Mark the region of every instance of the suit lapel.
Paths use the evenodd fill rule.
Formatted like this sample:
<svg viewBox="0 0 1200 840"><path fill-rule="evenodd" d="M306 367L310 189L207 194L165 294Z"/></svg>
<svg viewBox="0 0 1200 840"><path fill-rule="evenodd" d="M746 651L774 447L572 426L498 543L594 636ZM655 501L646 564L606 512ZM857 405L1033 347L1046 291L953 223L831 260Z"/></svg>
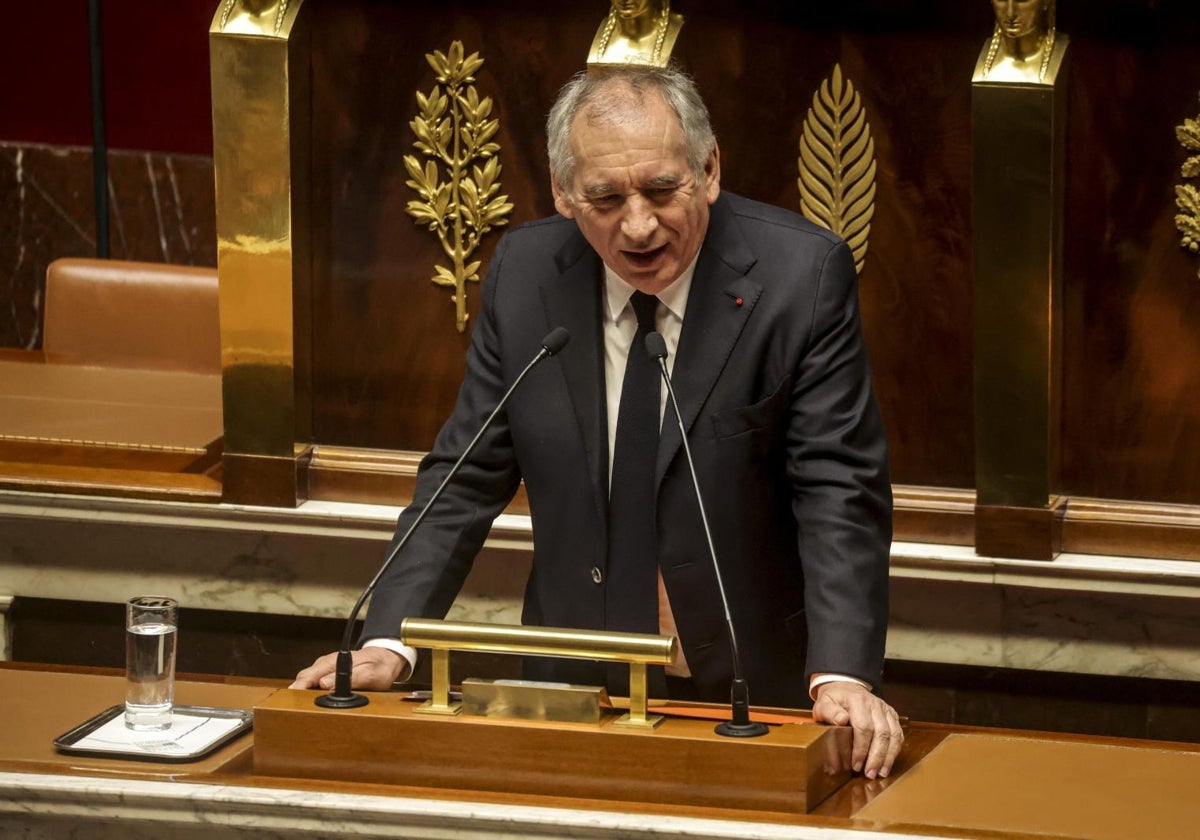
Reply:
<svg viewBox="0 0 1200 840"><path fill-rule="evenodd" d="M549 324L566 328L572 337L570 347L558 356L577 423L586 451L597 510L601 523L607 520L607 477L608 463L601 302L603 272L601 261L576 230L555 257L560 274L541 283L541 292Z"/></svg>
<svg viewBox="0 0 1200 840"><path fill-rule="evenodd" d="M711 207L709 228L696 265L672 373L672 379L685 429L690 431L702 407L716 383L762 291L761 286L745 277L756 261L754 254L742 235L728 202L722 198ZM672 411L668 406L662 431L656 466L656 482L660 482L667 468L681 446L681 438Z"/></svg>

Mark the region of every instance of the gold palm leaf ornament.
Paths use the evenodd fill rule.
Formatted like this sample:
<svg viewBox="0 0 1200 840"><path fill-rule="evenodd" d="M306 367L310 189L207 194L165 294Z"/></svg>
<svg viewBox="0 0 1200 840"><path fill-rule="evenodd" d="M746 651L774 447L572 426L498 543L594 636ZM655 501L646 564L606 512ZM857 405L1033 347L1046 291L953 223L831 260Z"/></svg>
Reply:
<svg viewBox="0 0 1200 840"><path fill-rule="evenodd" d="M500 191L499 145L491 139L498 133L499 121L491 117L493 102L489 96L481 99L473 83L477 72L484 62L475 52L465 57L462 42L454 41L446 55L439 50L425 56L436 75L437 84L428 95L416 92L419 113L409 124L417 138L414 144L425 164L415 155L406 155L403 160L410 179L405 184L417 192L419 200L408 201L407 213L435 234L452 266L436 265L432 283L453 288L452 299L456 308L456 329L463 333L469 316L466 309L466 282L478 282L481 260L470 260L485 234L495 227L506 224L514 205Z"/></svg>
<svg viewBox="0 0 1200 840"><path fill-rule="evenodd" d="M839 65L835 65L831 78L825 80L814 95L799 142L800 151L798 184L801 197L801 213L810 220L830 230L845 239L853 254L857 272L861 273L867 251L871 220L874 212L875 176L874 144L860 97L849 80L844 78Z"/></svg>
<svg viewBox="0 0 1200 840"><path fill-rule="evenodd" d="M1181 246L1194 254L1200 253L1200 191L1195 184L1186 183L1176 186L1176 206L1180 212L1174 217L1175 223L1181 235ZM1200 116L1196 119L1186 119L1182 125L1176 127L1177 138L1185 150L1191 153L1181 167L1183 177L1192 179L1200 177Z"/></svg>

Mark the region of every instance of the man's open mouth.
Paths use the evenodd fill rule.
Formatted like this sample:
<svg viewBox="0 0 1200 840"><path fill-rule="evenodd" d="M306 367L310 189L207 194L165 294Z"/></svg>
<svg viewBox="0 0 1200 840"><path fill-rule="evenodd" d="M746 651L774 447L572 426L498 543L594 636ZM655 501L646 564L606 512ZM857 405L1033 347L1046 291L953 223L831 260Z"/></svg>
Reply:
<svg viewBox="0 0 1200 840"><path fill-rule="evenodd" d="M665 252L667 246L665 244L656 248L641 252L627 251L623 252L627 259L634 265L640 267L646 267L653 264L657 258Z"/></svg>

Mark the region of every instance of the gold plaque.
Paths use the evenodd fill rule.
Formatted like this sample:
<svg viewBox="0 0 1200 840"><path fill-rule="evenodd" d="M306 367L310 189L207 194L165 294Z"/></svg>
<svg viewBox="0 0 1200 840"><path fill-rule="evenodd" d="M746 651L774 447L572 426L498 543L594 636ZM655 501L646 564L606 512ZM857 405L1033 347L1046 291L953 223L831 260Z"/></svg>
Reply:
<svg viewBox="0 0 1200 840"><path fill-rule="evenodd" d="M601 687L517 680L486 680L468 678L462 681L463 713L469 715L529 720L589 723L599 723L603 710L611 707L606 690Z"/></svg>

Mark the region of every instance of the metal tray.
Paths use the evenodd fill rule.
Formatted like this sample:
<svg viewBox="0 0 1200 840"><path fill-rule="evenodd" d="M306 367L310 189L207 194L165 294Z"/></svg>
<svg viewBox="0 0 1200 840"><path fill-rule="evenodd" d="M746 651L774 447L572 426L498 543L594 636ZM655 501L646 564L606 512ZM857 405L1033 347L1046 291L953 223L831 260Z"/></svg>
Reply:
<svg viewBox="0 0 1200 840"><path fill-rule="evenodd" d="M91 743L87 739L124 715L124 705L120 704L107 709L55 739L53 743L58 751L65 754L155 762L178 763L194 762L206 757L252 728L253 712L236 709L175 705L173 715L176 720L195 718L195 726L178 734L186 734L190 743L185 747L176 741L161 739L175 728L159 733L139 733L138 739L142 744L99 744L94 737ZM210 738L198 730L211 722L216 724Z"/></svg>

